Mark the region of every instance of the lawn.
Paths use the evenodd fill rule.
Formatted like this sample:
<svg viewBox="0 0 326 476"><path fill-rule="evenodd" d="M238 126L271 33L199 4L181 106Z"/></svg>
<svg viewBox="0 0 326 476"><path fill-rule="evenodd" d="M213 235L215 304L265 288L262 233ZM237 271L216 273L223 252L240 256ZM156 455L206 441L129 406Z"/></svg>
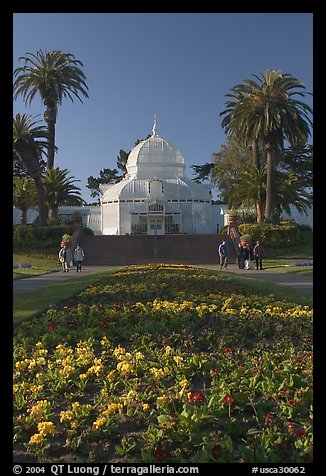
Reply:
<svg viewBox="0 0 326 476"><path fill-rule="evenodd" d="M152 463L281 463L294 464L312 462L313 436L312 423L312 308L303 301L291 300L284 293L281 298L278 287L269 288L267 283L256 285L243 278L183 265L146 265L127 267L98 277L88 276L93 281L59 300L60 292L53 287L55 297L46 310L27 320L18 322L14 334L14 462L35 461L57 463L73 462Z"/></svg>
<svg viewBox="0 0 326 476"><path fill-rule="evenodd" d="M43 274L59 270L60 269L60 265L57 254L53 251L45 252L41 252L33 250L15 250L13 254L13 261L14 265L20 265L20 267L13 267L13 279L35 276L36 275ZM25 267L25 265L29 265L31 267Z"/></svg>

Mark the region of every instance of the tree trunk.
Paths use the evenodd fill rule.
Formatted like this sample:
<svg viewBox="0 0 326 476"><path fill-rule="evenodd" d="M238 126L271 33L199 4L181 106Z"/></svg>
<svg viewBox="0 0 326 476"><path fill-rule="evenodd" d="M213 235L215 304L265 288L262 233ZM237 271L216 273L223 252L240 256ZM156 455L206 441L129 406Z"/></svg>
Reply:
<svg viewBox="0 0 326 476"><path fill-rule="evenodd" d="M55 135L56 113L56 105L46 104L46 109L44 115L44 119L47 124L48 134L48 143L47 170L54 168L55 145Z"/></svg>
<svg viewBox="0 0 326 476"><path fill-rule="evenodd" d="M256 168L260 171L261 169L260 153L258 145L258 140L253 140L252 143L253 165L254 164Z"/></svg>
<svg viewBox="0 0 326 476"><path fill-rule="evenodd" d="M257 222L258 223L262 223L263 221L263 205L260 201L256 203Z"/></svg>
<svg viewBox="0 0 326 476"><path fill-rule="evenodd" d="M59 207L55 206L50 209L50 217L51 221L56 222L58 219L58 208Z"/></svg>
<svg viewBox="0 0 326 476"><path fill-rule="evenodd" d="M275 195L274 172L274 152L271 147L267 147L267 174L266 195L265 218L265 222L271 223L273 222L274 210L274 205L275 201L274 197Z"/></svg>
<svg viewBox="0 0 326 476"><path fill-rule="evenodd" d="M40 164L37 158L29 154L17 153L24 167L29 173L33 180L34 180L37 193L38 200L39 222L40 226L45 226L47 221L48 213L48 209L45 202L45 195Z"/></svg>
<svg viewBox="0 0 326 476"><path fill-rule="evenodd" d="M35 183L38 199L39 222L40 227L41 226L45 226L47 221L48 213L48 209L45 203L45 196L43 184L41 176L37 176L39 177L33 177L35 182Z"/></svg>
<svg viewBox="0 0 326 476"><path fill-rule="evenodd" d="M27 223L27 209L21 209L20 212L21 212L20 214L20 218L21 224L26 225Z"/></svg>

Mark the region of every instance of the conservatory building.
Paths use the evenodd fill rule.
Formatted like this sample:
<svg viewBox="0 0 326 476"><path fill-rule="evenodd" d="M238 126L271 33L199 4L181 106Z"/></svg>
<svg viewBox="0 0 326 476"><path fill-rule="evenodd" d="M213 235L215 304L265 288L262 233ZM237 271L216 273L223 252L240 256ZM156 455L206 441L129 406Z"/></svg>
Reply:
<svg viewBox="0 0 326 476"><path fill-rule="evenodd" d="M118 184L102 186L101 215L101 234L106 235L143 234L159 235L175 233L200 234L211 233L213 228L212 219L213 210L211 196L211 185L198 184L188 179L185 175L185 160L181 153L175 146L159 136L155 119L151 137L141 142L130 151L126 167L128 172Z"/></svg>

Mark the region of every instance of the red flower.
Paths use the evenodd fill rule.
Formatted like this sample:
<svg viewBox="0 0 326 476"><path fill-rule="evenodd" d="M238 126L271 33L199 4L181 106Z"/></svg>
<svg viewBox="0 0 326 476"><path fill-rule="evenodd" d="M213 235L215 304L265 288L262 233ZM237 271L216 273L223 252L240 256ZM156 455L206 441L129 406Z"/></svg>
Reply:
<svg viewBox="0 0 326 476"><path fill-rule="evenodd" d="M161 462L170 457L171 455L170 451L169 450L161 449L155 449L153 455L156 462Z"/></svg>
<svg viewBox="0 0 326 476"><path fill-rule="evenodd" d="M204 395L200 392L194 392L196 393L191 393L188 398L188 402L197 401L201 401L205 399Z"/></svg>
<svg viewBox="0 0 326 476"><path fill-rule="evenodd" d="M234 397L231 396L231 395L227 395L224 397L224 401L229 405L231 405L234 401Z"/></svg>
<svg viewBox="0 0 326 476"><path fill-rule="evenodd" d="M294 430L296 428L297 424L291 422L287 424L287 427L290 432Z"/></svg>
<svg viewBox="0 0 326 476"><path fill-rule="evenodd" d="M271 421L269 420L273 420L275 415L272 413L267 413L264 420L265 425L269 425L267 424Z"/></svg>
<svg viewBox="0 0 326 476"><path fill-rule="evenodd" d="M222 446L218 444L216 444L212 449L212 456L216 459L217 459L223 450Z"/></svg>
<svg viewBox="0 0 326 476"><path fill-rule="evenodd" d="M223 352L225 353L223 354L229 355L227 354L231 354L237 349L233 348L230 348L230 347L228 348L224 348Z"/></svg>
<svg viewBox="0 0 326 476"><path fill-rule="evenodd" d="M53 324L49 324L48 329L50 331L52 331L56 329L57 327L57 326Z"/></svg>

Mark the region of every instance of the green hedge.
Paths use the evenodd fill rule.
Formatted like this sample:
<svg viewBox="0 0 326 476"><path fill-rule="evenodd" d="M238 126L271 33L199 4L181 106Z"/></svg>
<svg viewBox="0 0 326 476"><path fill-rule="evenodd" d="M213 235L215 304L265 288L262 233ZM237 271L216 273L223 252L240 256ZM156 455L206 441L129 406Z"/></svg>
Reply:
<svg viewBox="0 0 326 476"><path fill-rule="evenodd" d="M306 225L301 225L289 220L283 220L279 225L275 225L264 223L260 224L254 223L238 224L238 231L241 237L249 235L251 243L253 244L258 240L262 242L266 247L275 248L290 247L303 245L312 241L312 231L310 227ZM220 228L219 233L224 234L228 232L228 227L227 225Z"/></svg>
<svg viewBox="0 0 326 476"><path fill-rule="evenodd" d="M283 220L279 225L265 224L242 224L238 226L238 229L240 236L246 235L250 235L251 239L251 243L255 243L258 240L262 242L266 247L273 248L291 247L293 246L302 245L306 243L312 233L312 231L301 225L289 220Z"/></svg>
<svg viewBox="0 0 326 476"><path fill-rule="evenodd" d="M61 241L62 236L65 234L73 234L73 227L68 225L51 226L41 227L35 227L31 225L22 225L18 224L13 226L13 247L27 247L35 249L45 249L54 245L59 246Z"/></svg>

